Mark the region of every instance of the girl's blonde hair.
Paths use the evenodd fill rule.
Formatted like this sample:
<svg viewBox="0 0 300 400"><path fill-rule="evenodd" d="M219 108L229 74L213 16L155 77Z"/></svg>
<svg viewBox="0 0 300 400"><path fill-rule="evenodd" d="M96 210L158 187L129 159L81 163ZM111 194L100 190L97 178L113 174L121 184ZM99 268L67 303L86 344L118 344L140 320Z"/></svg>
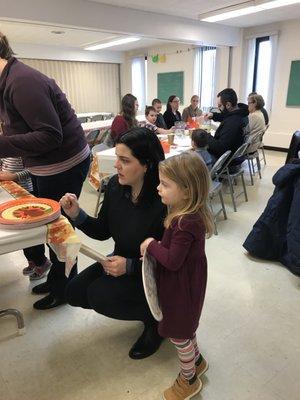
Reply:
<svg viewBox="0 0 300 400"><path fill-rule="evenodd" d="M179 223L183 216L193 214L199 214L204 224L208 238L213 234L213 221L212 216L207 204L208 200L210 185L210 178L208 170L205 164L195 152L182 152L184 153L166 159L159 164L159 169L160 173L177 184L180 189L186 193L187 199L185 200L179 205L170 210L164 222L165 227L168 228L175 219L178 219Z"/></svg>

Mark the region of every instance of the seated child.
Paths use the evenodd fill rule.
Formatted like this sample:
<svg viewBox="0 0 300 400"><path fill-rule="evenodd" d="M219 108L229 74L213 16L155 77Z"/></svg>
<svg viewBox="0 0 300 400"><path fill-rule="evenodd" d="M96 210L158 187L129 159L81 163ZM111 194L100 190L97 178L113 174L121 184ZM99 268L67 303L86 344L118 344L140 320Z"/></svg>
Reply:
<svg viewBox="0 0 300 400"><path fill-rule="evenodd" d="M202 129L197 129L193 131L191 139L192 139L192 149L202 158L209 170L211 169L214 163L214 160L211 154L207 151L208 145L208 139L209 133Z"/></svg>
<svg viewBox="0 0 300 400"><path fill-rule="evenodd" d="M168 129L167 128L166 123L165 123L163 115L161 114L162 104L160 99L156 98L157 99L153 99L152 104L152 105L157 113L157 118L155 124L158 128Z"/></svg>
<svg viewBox="0 0 300 400"><path fill-rule="evenodd" d="M155 124L157 117L157 113L154 107L152 106L146 106L145 111L146 123L142 125L157 134L165 134L165 135L173 133L173 132L171 129L169 130L157 127Z"/></svg>
<svg viewBox="0 0 300 400"><path fill-rule="evenodd" d="M30 177L30 173L24 169L24 165L21 158L2 158L0 161L0 181L15 181L26 190L32 194L33 189L32 182ZM45 256L44 251L45 253L44 245L36 245L22 250L28 262L28 266L22 270L25 276L29 276L29 280L36 280L41 279L46 276L47 272L51 266L51 261Z"/></svg>

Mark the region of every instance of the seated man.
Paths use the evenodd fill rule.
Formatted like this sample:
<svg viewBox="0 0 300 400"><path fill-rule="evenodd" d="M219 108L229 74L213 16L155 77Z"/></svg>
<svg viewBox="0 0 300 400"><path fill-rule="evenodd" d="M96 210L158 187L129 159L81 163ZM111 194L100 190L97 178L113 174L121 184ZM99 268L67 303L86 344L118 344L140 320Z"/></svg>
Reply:
<svg viewBox="0 0 300 400"><path fill-rule="evenodd" d="M202 158L209 170L212 168L213 164L213 159L211 155L207 150L208 146L208 139L209 133L202 129L197 129L193 131L191 139L192 139L192 147L195 152Z"/></svg>
<svg viewBox="0 0 300 400"><path fill-rule="evenodd" d="M244 143L244 129L248 122L248 116L249 112L246 104L237 103L237 96L235 90L228 88L221 91L217 96L218 106L221 112L222 113L209 113L204 116L205 119L212 119L221 122L214 136L209 135L208 140L208 150L215 158L219 158L224 153L229 150L233 153Z"/></svg>

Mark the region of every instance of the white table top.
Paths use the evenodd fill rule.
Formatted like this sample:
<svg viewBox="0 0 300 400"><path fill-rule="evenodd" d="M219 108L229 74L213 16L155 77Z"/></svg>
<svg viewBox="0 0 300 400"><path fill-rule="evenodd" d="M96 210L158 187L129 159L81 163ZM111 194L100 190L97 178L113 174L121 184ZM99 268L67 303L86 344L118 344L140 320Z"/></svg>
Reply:
<svg viewBox="0 0 300 400"><path fill-rule="evenodd" d="M35 245L41 244L46 242L47 228L46 224L44 226L22 230L5 230L0 228L0 254L3 254L11 252ZM13 197L0 186L0 204L13 199Z"/></svg>
<svg viewBox="0 0 300 400"><path fill-rule="evenodd" d="M106 116L110 115L113 113L105 112L90 112L86 113L80 113L76 114L78 118L89 118L93 117L97 115L101 115Z"/></svg>
<svg viewBox="0 0 300 400"><path fill-rule="evenodd" d="M111 126L114 119L107 119L109 120L104 120L89 122L82 123L83 130L86 132L96 129L109 129ZM145 120L145 116L143 115L139 115L135 118L140 122L146 121Z"/></svg>
<svg viewBox="0 0 300 400"><path fill-rule="evenodd" d="M115 164L116 156L115 151L115 147L103 151L97 152L96 155L98 160L99 170L100 173L107 173L111 174L115 173L114 162ZM169 153L165 153L165 157L168 158L172 156L180 154L181 152L189 150L191 147L191 140L189 136L177 137L175 136L174 144L178 146L171 147ZM163 136L162 134L158 136Z"/></svg>

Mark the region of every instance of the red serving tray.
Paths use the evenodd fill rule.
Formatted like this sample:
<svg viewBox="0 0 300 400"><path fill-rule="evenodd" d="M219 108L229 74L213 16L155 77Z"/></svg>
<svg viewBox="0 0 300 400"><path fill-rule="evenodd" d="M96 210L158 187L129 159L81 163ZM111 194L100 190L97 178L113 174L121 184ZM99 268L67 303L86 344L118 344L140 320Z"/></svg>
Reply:
<svg viewBox="0 0 300 400"><path fill-rule="evenodd" d="M4 203L0 204L0 227L4 229L25 229L43 225L53 221L58 218L61 214L60 204L53 200L44 198L26 197L26 198L11 200ZM10 209L14 209L9 216L8 214Z"/></svg>

